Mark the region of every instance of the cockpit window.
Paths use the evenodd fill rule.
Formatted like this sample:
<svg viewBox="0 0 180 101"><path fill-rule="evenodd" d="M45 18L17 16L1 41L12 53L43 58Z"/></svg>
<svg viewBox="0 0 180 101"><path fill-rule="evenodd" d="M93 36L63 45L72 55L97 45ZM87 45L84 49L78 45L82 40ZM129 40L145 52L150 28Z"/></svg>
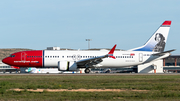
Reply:
<svg viewBox="0 0 180 101"><path fill-rule="evenodd" d="M8 57L15 57L15 55L11 55Z"/></svg>

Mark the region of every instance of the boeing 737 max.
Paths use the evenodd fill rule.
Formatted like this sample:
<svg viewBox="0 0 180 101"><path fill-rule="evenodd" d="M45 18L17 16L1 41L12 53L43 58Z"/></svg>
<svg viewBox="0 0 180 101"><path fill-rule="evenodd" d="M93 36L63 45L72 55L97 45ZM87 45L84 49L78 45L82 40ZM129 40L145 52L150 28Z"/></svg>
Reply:
<svg viewBox="0 0 180 101"><path fill-rule="evenodd" d="M23 67L57 67L59 71L75 71L79 69L80 68L86 68L84 73L89 73L90 71L89 67L90 68L99 67L104 68L119 67L134 66L158 60L169 56L171 51L175 51L174 50L166 51L164 53L164 50L168 35L171 23L171 21L165 21L159 28L152 36L143 46L126 51L114 51L116 47L116 45L109 51L111 52L103 51L85 51L75 50L77 51L71 50L41 50L23 51L11 54L10 56L2 60L5 63L12 66Z"/></svg>

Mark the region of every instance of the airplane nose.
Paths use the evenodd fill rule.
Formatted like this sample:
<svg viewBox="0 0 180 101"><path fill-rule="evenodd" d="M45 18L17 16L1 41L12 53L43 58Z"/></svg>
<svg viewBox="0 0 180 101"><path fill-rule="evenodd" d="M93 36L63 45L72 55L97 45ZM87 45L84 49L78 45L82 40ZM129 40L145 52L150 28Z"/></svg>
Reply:
<svg viewBox="0 0 180 101"><path fill-rule="evenodd" d="M7 64L8 61L7 58L5 58L1 61L6 64Z"/></svg>

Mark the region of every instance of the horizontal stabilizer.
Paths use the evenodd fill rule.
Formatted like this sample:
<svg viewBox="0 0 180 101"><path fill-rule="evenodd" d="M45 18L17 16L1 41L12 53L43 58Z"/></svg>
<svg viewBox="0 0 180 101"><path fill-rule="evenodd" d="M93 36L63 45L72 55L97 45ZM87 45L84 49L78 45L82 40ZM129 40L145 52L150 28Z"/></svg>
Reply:
<svg viewBox="0 0 180 101"><path fill-rule="evenodd" d="M155 56L158 55L156 56L163 55L166 53L169 53L173 51L175 51L175 49L167 51L166 51L159 53L153 54L151 54Z"/></svg>

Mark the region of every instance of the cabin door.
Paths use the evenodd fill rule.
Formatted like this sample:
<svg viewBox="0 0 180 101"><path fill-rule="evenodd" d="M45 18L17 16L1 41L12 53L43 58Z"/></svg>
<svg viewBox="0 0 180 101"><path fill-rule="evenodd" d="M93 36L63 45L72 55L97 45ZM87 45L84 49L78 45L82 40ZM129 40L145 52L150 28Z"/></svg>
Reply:
<svg viewBox="0 0 180 101"><path fill-rule="evenodd" d="M143 53L139 53L139 62L143 62Z"/></svg>
<svg viewBox="0 0 180 101"><path fill-rule="evenodd" d="M26 61L26 54L27 53L23 52L21 54L21 61Z"/></svg>

